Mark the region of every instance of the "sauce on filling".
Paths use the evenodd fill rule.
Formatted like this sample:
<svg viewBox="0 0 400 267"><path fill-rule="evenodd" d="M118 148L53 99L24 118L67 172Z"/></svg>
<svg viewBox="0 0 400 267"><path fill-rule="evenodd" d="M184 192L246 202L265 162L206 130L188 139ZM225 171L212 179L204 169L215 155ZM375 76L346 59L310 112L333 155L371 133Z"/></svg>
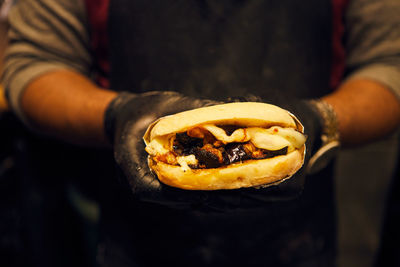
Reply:
<svg viewBox="0 0 400 267"><path fill-rule="evenodd" d="M232 143L224 144L218 140L208 131L200 128L195 128L185 132L176 134L173 144L173 153L177 156L186 156L194 154L199 164L195 165L189 165L189 167L193 169L210 168L215 168L251 159L260 159L271 158L280 155L287 155L288 147L273 151L257 148L250 142L238 143ZM224 129L228 136L240 127L227 125L229 126L218 126Z"/></svg>

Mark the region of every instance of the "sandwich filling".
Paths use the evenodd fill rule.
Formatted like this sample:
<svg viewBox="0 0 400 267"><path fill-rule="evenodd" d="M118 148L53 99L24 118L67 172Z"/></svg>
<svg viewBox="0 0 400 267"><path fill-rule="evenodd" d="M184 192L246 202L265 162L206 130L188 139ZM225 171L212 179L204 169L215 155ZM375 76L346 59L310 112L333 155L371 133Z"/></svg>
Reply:
<svg viewBox="0 0 400 267"><path fill-rule="evenodd" d="M193 127L183 132L156 137L146 146L146 151L157 161L172 165L180 166L184 172L191 169L200 169L217 168L244 161L265 159L288 154L294 150L302 147L306 141L306 137L294 128L283 128L279 126L274 126L269 128L253 127L249 127L245 128L233 125L218 125L206 124Z"/></svg>

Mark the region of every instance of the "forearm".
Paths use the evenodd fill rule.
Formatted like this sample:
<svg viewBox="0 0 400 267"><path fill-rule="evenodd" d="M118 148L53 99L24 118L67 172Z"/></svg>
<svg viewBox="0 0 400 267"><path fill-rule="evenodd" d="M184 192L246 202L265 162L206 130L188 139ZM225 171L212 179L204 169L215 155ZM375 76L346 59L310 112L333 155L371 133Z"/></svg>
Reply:
<svg viewBox="0 0 400 267"><path fill-rule="evenodd" d="M104 113L108 105L117 93L113 91L100 88L87 78L75 72L64 70L47 73L34 80L28 85L23 94L21 102L23 111L32 126L39 131L71 143L98 146L105 146L108 144L104 129Z"/></svg>
<svg viewBox="0 0 400 267"><path fill-rule="evenodd" d="M363 144L381 138L394 131L400 125L400 102L396 96L390 90L380 83L371 80L363 79L356 79L346 82L333 93L322 98L331 105L337 114L338 119L341 143L345 146L349 146Z"/></svg>

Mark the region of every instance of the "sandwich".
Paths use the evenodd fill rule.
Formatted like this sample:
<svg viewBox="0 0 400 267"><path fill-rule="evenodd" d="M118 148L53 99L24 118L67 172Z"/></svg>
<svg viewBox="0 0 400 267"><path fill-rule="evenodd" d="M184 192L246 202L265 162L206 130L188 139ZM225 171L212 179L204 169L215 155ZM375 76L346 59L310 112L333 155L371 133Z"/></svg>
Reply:
<svg viewBox="0 0 400 267"><path fill-rule="evenodd" d="M186 111L161 118L149 126L143 138L146 145L145 149L148 154L148 165L162 183L175 187L188 190L208 190L235 189L247 187L259 187L277 184L293 176L302 166L304 162L306 137L302 125L295 116L286 110L274 105L255 102L238 102L205 107Z"/></svg>

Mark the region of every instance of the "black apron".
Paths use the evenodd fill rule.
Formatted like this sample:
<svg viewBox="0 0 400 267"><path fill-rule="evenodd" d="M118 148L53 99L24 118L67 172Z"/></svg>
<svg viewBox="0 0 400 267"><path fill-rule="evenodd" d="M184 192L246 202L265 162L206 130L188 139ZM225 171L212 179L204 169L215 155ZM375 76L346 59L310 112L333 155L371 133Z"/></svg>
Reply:
<svg viewBox="0 0 400 267"><path fill-rule="evenodd" d="M131 91L137 93L154 90L174 90L190 96L218 99L249 94L268 96L267 92L271 90L294 95L303 98L325 95L329 89L331 50L331 7L329 1L313 0L308 1L292 0L271 1L243 0L224 0L218 1L196 0L135 0L117 0L110 3L109 23L111 66L111 88L118 91ZM308 178L302 196L294 201L271 203L261 209L226 213L200 213L193 211L179 211L144 203L133 202L121 194L109 195L109 201L104 204L102 224L102 241L99 252L99 262L101 266L221 266L334 266L336 240L334 195L331 166L319 174Z"/></svg>

